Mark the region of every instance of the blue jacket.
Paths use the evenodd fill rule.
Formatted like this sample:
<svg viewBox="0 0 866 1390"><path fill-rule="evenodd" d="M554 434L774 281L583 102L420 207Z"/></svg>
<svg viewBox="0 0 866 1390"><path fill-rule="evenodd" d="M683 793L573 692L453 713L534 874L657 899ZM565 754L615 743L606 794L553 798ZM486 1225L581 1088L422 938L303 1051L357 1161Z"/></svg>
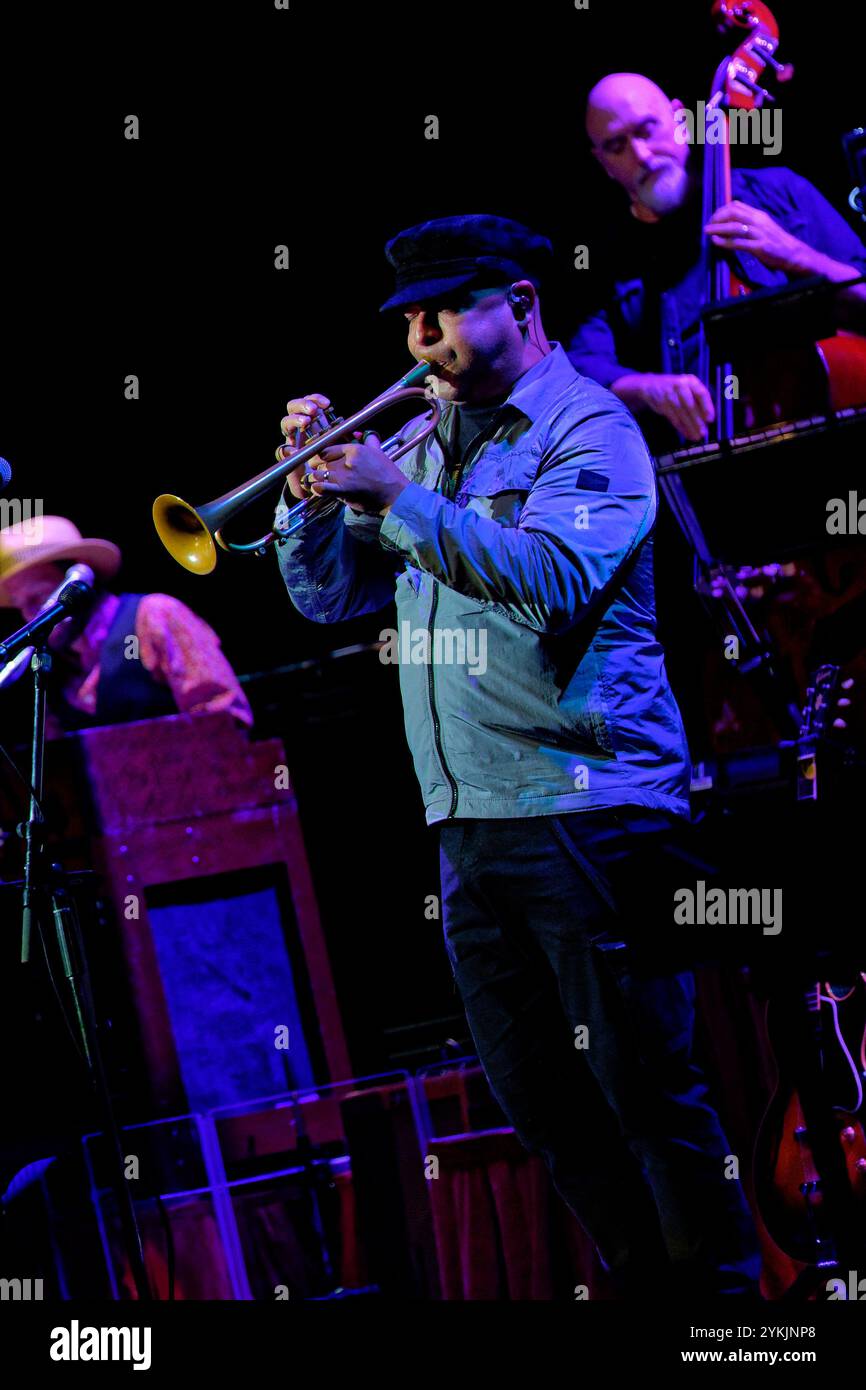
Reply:
<svg viewBox="0 0 866 1390"><path fill-rule="evenodd" d="M634 417L612 393L576 373L559 344L524 374L473 447L453 502L440 493L444 454L434 433L398 464L410 481L384 518L360 516L347 507L277 544L279 565L295 608L314 622L338 621L379 610L396 595L399 635L382 650L398 658L407 735L430 823L450 818L502 818L564 813L630 803L688 816L689 761L684 730L655 630L651 539L657 504L653 463ZM438 432L448 440L457 407L445 404ZM277 531L287 508L281 503L274 520Z"/></svg>

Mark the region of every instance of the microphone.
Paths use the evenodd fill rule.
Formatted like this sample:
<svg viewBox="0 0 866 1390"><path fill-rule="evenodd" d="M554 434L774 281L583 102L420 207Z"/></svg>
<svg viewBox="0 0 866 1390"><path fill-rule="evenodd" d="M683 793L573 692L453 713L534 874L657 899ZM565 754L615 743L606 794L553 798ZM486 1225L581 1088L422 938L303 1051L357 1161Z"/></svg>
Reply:
<svg viewBox="0 0 866 1390"><path fill-rule="evenodd" d="M12 470L10 465L5 458L0 457L0 490L4 489L12 479Z"/></svg>
<svg viewBox="0 0 866 1390"><path fill-rule="evenodd" d="M0 689L15 683L29 666L30 660L35 650L35 646L29 645L19 650L18 654L9 661L0 670ZM82 564L75 564L67 570L63 580L45 600L39 610L38 616L45 614L58 600L66 584L78 580L93 583L94 576L90 567Z"/></svg>
<svg viewBox="0 0 866 1390"><path fill-rule="evenodd" d="M0 661L6 661L17 656L29 647L31 654L60 622L81 610L91 598L95 581L94 571L85 564L75 564L67 571L62 583L46 601L39 613L33 620L0 644Z"/></svg>
<svg viewBox="0 0 866 1390"><path fill-rule="evenodd" d="M6 663L0 671L0 689L13 684L20 678L24 671L28 667L35 648L28 646L19 651L18 655Z"/></svg>

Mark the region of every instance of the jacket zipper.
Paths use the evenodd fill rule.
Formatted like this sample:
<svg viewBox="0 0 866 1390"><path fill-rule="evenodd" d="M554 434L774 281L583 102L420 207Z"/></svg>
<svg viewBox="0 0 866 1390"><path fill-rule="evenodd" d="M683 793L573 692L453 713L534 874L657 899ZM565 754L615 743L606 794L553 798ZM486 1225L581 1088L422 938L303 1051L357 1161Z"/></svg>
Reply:
<svg viewBox="0 0 866 1390"><path fill-rule="evenodd" d="M428 662L428 693L434 733L434 740L440 764L451 788L451 801L447 818L453 818L456 810L458 797L458 787L445 758L441 737L441 726L435 702L433 663L431 658ZM434 585L428 625L428 655L432 656L434 648L434 621L438 604L438 581L432 580Z"/></svg>
<svg viewBox="0 0 866 1390"><path fill-rule="evenodd" d="M451 802L446 819L454 818L458 800L458 787L445 758L441 737L441 725L435 701L435 693L432 658L428 663L428 693L434 732L434 741L441 767L451 788ZM472 441L464 453L456 472L450 479L446 470L445 497L451 501L456 494L458 485L470 455L477 450L479 443L490 442L483 436L490 435L491 425L489 424ZM438 604L438 582L433 580L434 587L428 624L428 652L432 654L434 647L434 622ZM498 422L493 428L493 436L498 432Z"/></svg>

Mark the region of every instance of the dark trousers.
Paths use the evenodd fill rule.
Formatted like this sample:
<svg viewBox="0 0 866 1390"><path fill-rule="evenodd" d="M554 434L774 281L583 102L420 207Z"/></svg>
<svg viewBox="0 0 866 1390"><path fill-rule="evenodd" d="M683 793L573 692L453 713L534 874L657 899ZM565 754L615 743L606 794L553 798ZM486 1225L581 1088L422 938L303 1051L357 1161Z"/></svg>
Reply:
<svg viewBox="0 0 866 1390"><path fill-rule="evenodd" d="M690 879L670 850L679 833L673 818L634 806L593 813L442 823L440 843L444 931L448 956L482 1066L497 1101L525 1147L543 1158L557 1189L594 1242L621 1295L643 1298L682 1294L755 1294L760 1268L757 1240L732 1157L745 1169L749 1155L733 1156L692 1055L695 987L692 972L671 967L660 928L673 920L673 881Z"/></svg>

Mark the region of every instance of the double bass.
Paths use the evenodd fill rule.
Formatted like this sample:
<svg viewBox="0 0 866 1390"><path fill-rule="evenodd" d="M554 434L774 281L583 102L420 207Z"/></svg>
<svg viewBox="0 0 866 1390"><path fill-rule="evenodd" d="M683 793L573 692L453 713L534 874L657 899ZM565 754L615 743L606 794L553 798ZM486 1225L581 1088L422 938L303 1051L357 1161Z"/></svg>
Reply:
<svg viewBox="0 0 866 1390"><path fill-rule="evenodd" d="M833 334L801 348L775 348L770 358L749 354L749 386L742 403L742 425L745 429L827 413L866 403L866 337L839 329ZM729 112L755 112L773 98L761 82L768 67L783 84L793 79L794 68L778 60L779 27L769 7L760 0L715 0L711 11L719 34L743 35L733 53L723 59L714 76L711 95L706 105L707 115L718 112L723 120L723 140L705 144L702 198L703 225L707 224L718 208L731 200L731 166L728 130ZM733 376L730 363L711 363L706 331L701 328L699 374L713 395L721 438L730 438L734 432L734 401L724 382ZM750 294L750 287L732 267L730 254L708 246L706 300L711 306Z"/></svg>
<svg viewBox="0 0 866 1390"><path fill-rule="evenodd" d="M863 1082L866 1077L866 973L857 971L842 985L825 979L808 987L802 998L774 999L769 1006L768 1038L778 1062L777 1087L760 1128L754 1163L755 1192L763 1222L776 1244L790 1256L817 1269L832 1254L835 1235L831 1213L866 1206L866 1108ZM717 439L729 440L737 433L866 404L866 338L843 330L807 343L758 353L747 343L742 354L749 371L736 376L731 363L717 359L701 326L699 374L715 403ZM757 110L771 95L761 83L768 69L783 83L792 79L794 69L778 60L779 28L769 8L759 0L715 0L711 11L719 33L738 37L737 48L722 60L714 76L707 112L723 112L725 139L704 145L703 226L732 196L728 112ZM761 618L775 649L802 682L805 678L804 655L814 625L866 590L866 556L861 548L843 547L815 559L798 557L782 566L767 566L783 578L760 588ZM729 305L751 293L735 254L707 244L707 306ZM810 1074L810 1101L805 1106L799 1087ZM742 397L725 388L746 377ZM829 1210L826 1199L831 1180L836 1184L836 1198ZM822 710L831 708L831 690L824 690ZM749 334L747 312L740 320L741 332ZM835 586L826 582L826 575L844 575ZM838 682L844 673L829 667ZM796 617L808 617L808 631ZM823 1112L826 1121L808 1121Z"/></svg>
<svg viewBox="0 0 866 1390"><path fill-rule="evenodd" d="M855 614L854 601L866 602L866 567L860 542L831 545L816 555L755 555L756 564L737 568L712 561L685 488L673 477L662 486L705 572L714 571L699 591L715 597L727 594L724 631L743 634L753 653L773 651L774 661L752 661L757 674L751 687L727 664L710 659L704 679L713 753L722 756L793 733L791 717L802 705L814 663L810 656L813 638L834 615ZM812 418L833 419L835 412L866 404L866 337L843 330L792 346L763 340L766 325L748 308L753 289L746 281L739 254L706 242L704 312L699 330L699 374L714 401L716 440L744 439L765 427ZM769 71L785 84L793 78L793 67L778 60L779 28L769 7L760 0L714 0L711 13L720 34L738 41L717 66L705 109L717 128L705 133L701 219L704 226L732 196L729 112L757 112L772 96L763 83ZM724 351L734 364L711 352L707 323L735 310ZM860 689L866 688L866 650L846 658ZM768 295L783 300L799 286L796 280L779 291L759 291L755 304ZM856 732L866 733L866 710L854 709L851 716ZM833 315L833 290L820 289L825 317ZM771 668L777 674L759 690L759 683ZM724 121L720 140L717 122Z"/></svg>

